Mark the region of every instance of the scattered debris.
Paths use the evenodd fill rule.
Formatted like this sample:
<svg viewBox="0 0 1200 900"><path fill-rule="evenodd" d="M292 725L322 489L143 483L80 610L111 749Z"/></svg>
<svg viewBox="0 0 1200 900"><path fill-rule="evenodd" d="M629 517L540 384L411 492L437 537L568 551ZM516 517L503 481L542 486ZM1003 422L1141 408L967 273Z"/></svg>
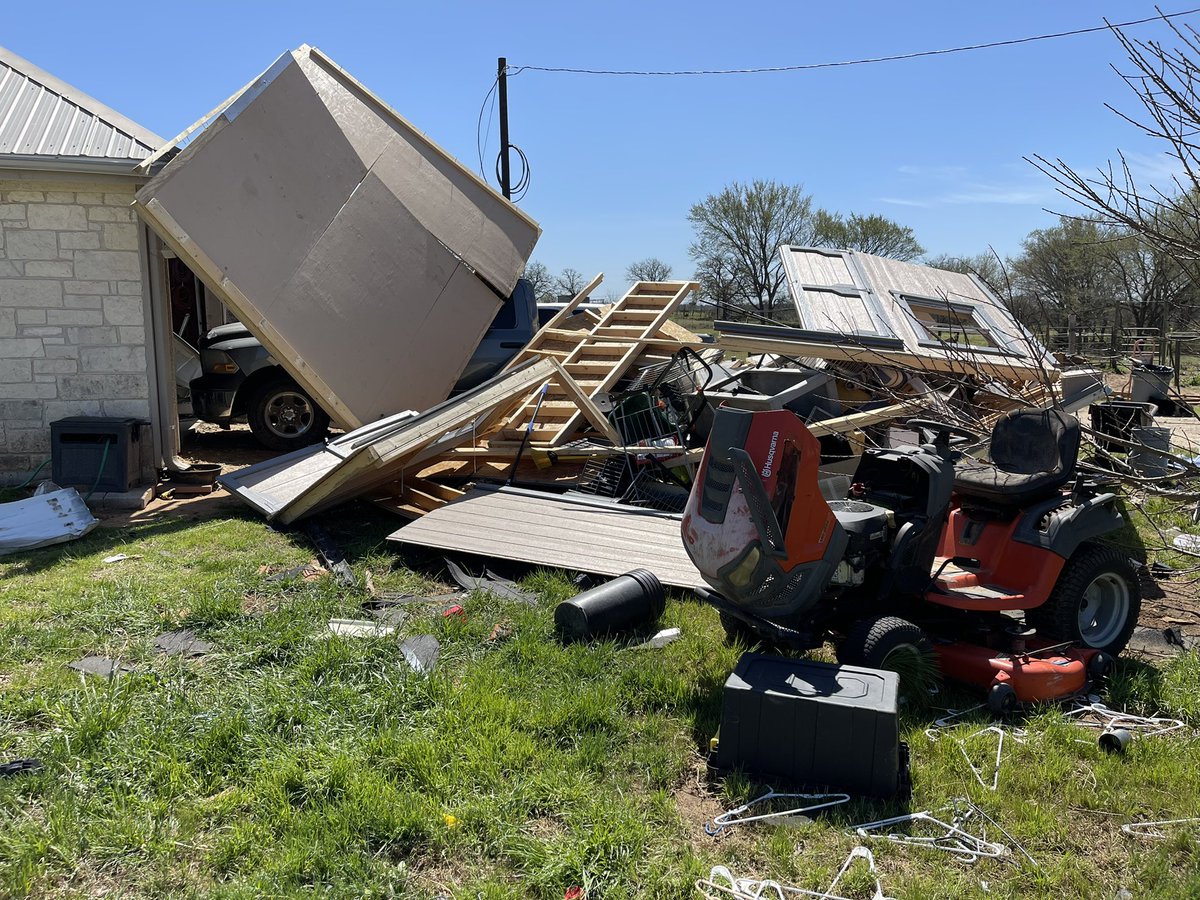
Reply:
<svg viewBox="0 0 1200 900"><path fill-rule="evenodd" d="M18 775L35 772L40 770L44 767L42 763L39 759L33 758L25 758L10 761L5 763L0 763L0 778L7 777L14 777Z"/></svg>
<svg viewBox="0 0 1200 900"><path fill-rule="evenodd" d="M306 529L326 568L335 575L343 585L353 588L357 583L354 575L341 550L334 543L321 526L314 522L308 522Z"/></svg>
<svg viewBox="0 0 1200 900"><path fill-rule="evenodd" d="M1078 702L1064 714L1085 727L1099 728L1106 732L1121 729L1137 731L1146 737L1168 733L1187 728L1186 723L1178 719L1143 716L1111 709L1101 702L1090 698L1088 703Z"/></svg>
<svg viewBox="0 0 1200 900"><path fill-rule="evenodd" d="M356 620L335 618L328 621L328 631L341 637L370 638L375 638L388 636L394 633L396 627L367 620Z"/></svg>
<svg viewBox="0 0 1200 900"><path fill-rule="evenodd" d="M956 738L955 742L974 775L981 786L992 791L997 791L1005 739L1008 732L1004 727L994 723L962 738ZM967 743L976 738L985 735L994 735L996 739L996 748L990 781L986 780L980 767L972 760L967 751ZM1019 730L1012 730L1012 737L1019 742L1024 732Z"/></svg>
<svg viewBox="0 0 1200 900"><path fill-rule="evenodd" d="M83 499L74 488L62 488L37 494L30 498L0 504L0 556L39 548L76 539L90 532L98 523L89 510Z"/></svg>
<svg viewBox="0 0 1200 900"><path fill-rule="evenodd" d="M853 832L860 837L868 839L882 838L896 844L920 847L951 853L968 862L974 862L983 857L998 858L1010 853L1007 847L966 832L963 827L976 813L976 808L962 797L937 812L940 816L948 812L953 813L952 822L945 822L929 811L920 811L853 826ZM933 826L932 832L927 834L903 833L881 830L900 825L912 826L916 824Z"/></svg>
<svg viewBox="0 0 1200 900"><path fill-rule="evenodd" d="M464 622L468 619L464 607L460 604L455 604L442 611L442 618L448 618L455 617Z"/></svg>
<svg viewBox="0 0 1200 900"><path fill-rule="evenodd" d="M112 659L99 655L88 655L77 661L68 663L68 667L82 673L110 679L115 677L119 674L134 672L135 667L118 659Z"/></svg>
<svg viewBox="0 0 1200 900"><path fill-rule="evenodd" d="M695 882L696 889L703 896L712 900L731 896L737 900L761 900L765 898L776 898L782 900L790 896L813 897L819 900L849 900L834 891L856 860L866 860L867 874L874 877L873 892L869 900L893 900L884 894L873 854L867 847L857 846L852 849L827 888L822 891L810 890L768 879L735 878L726 866L713 866L707 879L700 879Z"/></svg>
<svg viewBox="0 0 1200 900"><path fill-rule="evenodd" d="M510 580L497 575L485 568L483 576L473 576L451 559L444 559L445 564L453 581L466 591L479 590L500 598L534 606L538 605L538 597L533 593L520 589Z"/></svg>
<svg viewBox="0 0 1200 900"><path fill-rule="evenodd" d="M1170 836L1160 829L1164 826L1183 826L1200 825L1200 817L1194 817L1172 820L1165 820L1127 823L1121 826L1121 830L1126 834L1132 837L1151 839L1166 839Z"/></svg>
<svg viewBox="0 0 1200 900"><path fill-rule="evenodd" d="M662 649L679 639L682 635L681 629L677 628L667 628L659 631L647 640L628 649L639 650L653 650Z"/></svg>
<svg viewBox="0 0 1200 900"><path fill-rule="evenodd" d="M1100 748L1110 753L1123 754L1132 740L1133 734L1126 729L1113 729L1105 731L1099 736L1098 741Z"/></svg>
<svg viewBox="0 0 1200 900"><path fill-rule="evenodd" d="M328 575L329 571L315 559L310 562L295 566L283 571L269 575L266 580L269 584L299 578L309 582L318 580ZM269 574L272 567L264 566L259 568L259 574Z"/></svg>
<svg viewBox="0 0 1200 900"><path fill-rule="evenodd" d="M154 645L157 653L172 656L199 657L211 652L212 648L211 644L196 637L195 633L188 629L165 632L155 638Z"/></svg>
<svg viewBox="0 0 1200 900"><path fill-rule="evenodd" d="M850 794L840 793L786 793L769 790L766 793L740 806L714 817L711 824L705 824L705 832L711 836L716 836L730 826L750 823L751 822L804 817L809 813L850 802ZM747 815L757 807L775 804L782 800L794 800L813 801L791 808Z"/></svg>
<svg viewBox="0 0 1200 900"><path fill-rule="evenodd" d="M411 613L404 602L378 599L364 602L363 609L385 624L398 629L407 621Z"/></svg>
<svg viewBox="0 0 1200 900"><path fill-rule="evenodd" d="M134 560L143 558L142 555L136 554L131 555L129 554L122 553L103 558L102 561L105 564L114 564L133 559Z"/></svg>
<svg viewBox="0 0 1200 900"><path fill-rule="evenodd" d="M499 643L510 639L515 633L511 624L504 622L497 622L493 627L488 635L485 639L485 643Z"/></svg>
<svg viewBox="0 0 1200 900"><path fill-rule="evenodd" d="M434 670L440 651L440 645L436 638L430 635L418 635L406 639L400 646L400 651L412 669L419 674L428 674Z"/></svg>

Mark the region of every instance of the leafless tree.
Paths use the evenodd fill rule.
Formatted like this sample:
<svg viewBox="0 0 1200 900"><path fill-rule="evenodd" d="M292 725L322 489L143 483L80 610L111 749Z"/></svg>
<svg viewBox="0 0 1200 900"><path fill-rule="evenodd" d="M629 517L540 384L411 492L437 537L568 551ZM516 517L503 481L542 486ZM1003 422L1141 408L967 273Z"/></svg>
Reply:
<svg viewBox="0 0 1200 900"><path fill-rule="evenodd" d="M631 282L643 281L650 282L661 282L669 280L672 274L672 267L667 263L655 257L650 257L633 263L627 268L626 277Z"/></svg>
<svg viewBox="0 0 1200 900"><path fill-rule="evenodd" d="M782 244L811 244L814 236L812 199L797 185L786 185L772 181L756 180L749 184L735 182L691 207L688 217L696 232L696 238L689 252L701 270L714 256L731 263L735 289L739 300L768 314L786 294L785 277L778 251Z"/></svg>
<svg viewBox="0 0 1200 900"><path fill-rule="evenodd" d="M574 297L587 283L582 273L574 268L567 267L562 270L555 283L560 293L566 294Z"/></svg>
<svg viewBox="0 0 1200 900"><path fill-rule="evenodd" d="M523 277L530 283L535 297L540 301L547 295L553 293L555 280L543 263L535 261L530 263L526 266Z"/></svg>
<svg viewBox="0 0 1200 900"><path fill-rule="evenodd" d="M1118 28L1111 28L1132 64L1131 72L1116 71L1134 93L1143 110L1132 116L1109 106L1113 112L1149 136L1162 142L1165 155L1175 163L1180 173L1171 176L1167 187L1140 185L1128 157L1119 151L1117 161L1091 175L1078 172L1062 160L1035 155L1029 161L1054 181L1060 193L1092 210L1104 224L1122 226L1172 258L1193 278L1200 276L1200 91L1200 33L1189 26L1178 26L1164 18L1179 44L1170 48L1157 41L1131 38Z"/></svg>

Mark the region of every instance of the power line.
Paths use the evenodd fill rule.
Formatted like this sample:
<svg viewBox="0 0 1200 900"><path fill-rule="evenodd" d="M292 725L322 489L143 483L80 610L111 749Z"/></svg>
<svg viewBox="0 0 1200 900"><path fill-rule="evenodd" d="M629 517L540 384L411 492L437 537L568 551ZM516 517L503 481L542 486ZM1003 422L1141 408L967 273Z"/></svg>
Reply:
<svg viewBox="0 0 1200 900"><path fill-rule="evenodd" d="M948 48L851 60L783 66L714 70L643 71L633 70L609 70L523 65L510 72L514 75L527 71L592 75L637 76L692 76L779 73L854 66L944 55L991 48L1009 46L1074 36L1168 20L1200 12L1200 7L1172 13L1160 13L1154 16L1114 24L1106 21L1104 25L1047 34Z"/></svg>

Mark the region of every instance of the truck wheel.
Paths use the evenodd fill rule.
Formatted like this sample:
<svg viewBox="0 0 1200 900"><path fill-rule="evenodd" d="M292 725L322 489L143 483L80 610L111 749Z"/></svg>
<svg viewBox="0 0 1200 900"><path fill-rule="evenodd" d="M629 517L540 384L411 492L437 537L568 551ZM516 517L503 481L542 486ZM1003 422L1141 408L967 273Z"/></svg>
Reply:
<svg viewBox="0 0 1200 900"><path fill-rule="evenodd" d="M863 619L852 627L836 649L839 663L893 671L899 674L903 692L911 694L920 694L937 683L939 675L932 645L921 628L906 620L891 616Z"/></svg>
<svg viewBox="0 0 1200 900"><path fill-rule="evenodd" d="M1053 640L1076 642L1115 657L1124 649L1139 618L1141 602L1140 587L1136 571L1125 553L1115 547L1084 543L1066 564L1050 596L1042 606L1027 611L1026 618L1045 637Z"/></svg>
<svg viewBox="0 0 1200 900"><path fill-rule="evenodd" d="M320 441L328 431L329 417L291 378L271 378L257 388L248 406L248 419L251 430L259 442L274 450L291 451Z"/></svg>

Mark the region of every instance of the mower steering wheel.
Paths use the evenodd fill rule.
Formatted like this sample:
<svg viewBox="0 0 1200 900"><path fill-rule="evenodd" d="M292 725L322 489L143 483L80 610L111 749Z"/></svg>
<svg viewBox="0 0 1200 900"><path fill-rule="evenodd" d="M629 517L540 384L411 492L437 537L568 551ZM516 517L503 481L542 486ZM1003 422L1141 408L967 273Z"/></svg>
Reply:
<svg viewBox="0 0 1200 900"><path fill-rule="evenodd" d="M944 435L947 441L952 436L960 436L972 441L978 441L982 439L978 433L964 427L932 420L919 418L913 418L906 421L908 426L933 432L936 436L940 437Z"/></svg>

